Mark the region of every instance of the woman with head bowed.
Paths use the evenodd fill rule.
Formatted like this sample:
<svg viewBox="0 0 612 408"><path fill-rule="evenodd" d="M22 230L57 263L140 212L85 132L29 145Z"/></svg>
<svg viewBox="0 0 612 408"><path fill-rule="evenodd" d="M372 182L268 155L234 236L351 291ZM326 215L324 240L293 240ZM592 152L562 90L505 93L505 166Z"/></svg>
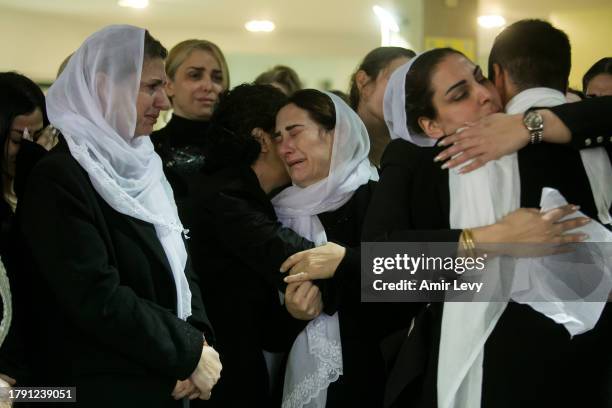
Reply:
<svg viewBox="0 0 612 408"><path fill-rule="evenodd" d="M528 174L519 174L516 155L503 157L470 174L448 171L437 162L440 140L464 126L501 110L500 100L492 84L483 75L479 68L462 54L452 49L435 49L421 54L392 74L385 96L385 117L393 142L388 146L381 163L381 178L367 215L364 227L364 239L390 241L435 241L458 242L459 249L470 250L498 243L527 243L531 245L582 241L586 238L582 230L566 232L587 225L589 217L563 218L575 212L577 208L569 205L542 212L520 207L524 202L539 202L544 185L537 185ZM386 397L389 406L447 407L534 406L551 403L564 406L563 398L573 398L579 394L563 395L553 390L553 383L568 387L579 380L577 373L586 368L583 361L589 358L589 349L600 349L606 336L587 336L601 330L601 323L597 323L601 308L591 313L578 330L567 323L573 316L571 306L556 316L545 306L518 300L507 302L431 303L408 325L402 349L390 372ZM597 216L593 196L578 195L560 185L555 187L571 201L580 204L587 216ZM600 384L606 381L598 365L592 365L596 375L590 379ZM497 271L496 260L488 266L487 273ZM575 341L570 343L571 335L587 332ZM592 226L602 235L603 226ZM587 182L575 176L575 183ZM507 255L518 255L510 250Z"/></svg>
<svg viewBox="0 0 612 408"><path fill-rule="evenodd" d="M28 294L28 322L37 334L27 340L34 385L76 386L78 405L89 407L128 406L172 407L181 406L183 397L209 399L221 367L216 351L211 347L214 337L203 308L198 285L191 272L183 238L184 231L176 209L171 188L163 173L161 160L154 150L149 137L160 111L169 107L165 92L164 47L145 30L131 26L120 25L107 27L91 35L71 57L64 71L49 90L47 100L48 119L62 134L59 144L41 160L32 172L22 203L22 230L27 248L33 256L28 278L32 285Z"/></svg>
<svg viewBox="0 0 612 408"><path fill-rule="evenodd" d="M383 98L388 81L392 73L400 66L404 64L415 55L414 51L400 47L390 47L386 46L375 48L367 54L351 78L349 94L350 105L358 114L366 126L370 139L370 149L369 158L374 165L379 166L381 158L385 148L390 141L389 134L384 121L383 108Z"/></svg>

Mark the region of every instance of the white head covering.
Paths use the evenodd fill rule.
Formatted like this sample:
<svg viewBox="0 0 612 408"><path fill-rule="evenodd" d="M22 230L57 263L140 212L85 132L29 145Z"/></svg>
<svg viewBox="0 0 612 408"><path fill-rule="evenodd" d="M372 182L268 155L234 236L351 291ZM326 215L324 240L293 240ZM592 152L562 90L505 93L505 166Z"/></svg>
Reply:
<svg viewBox="0 0 612 408"><path fill-rule="evenodd" d="M358 188L369 181L378 179L377 169L368 160L369 146L369 137L364 124L354 111L336 95L324 92L334 103L336 115L331 163L328 177L304 188L294 185L282 191L272 201L280 221L286 226L319 245L327 242L326 233L317 215L326 212L336 210L348 202ZM311 321L296 339L290 352L286 370L282 408L313 407L325 407L328 386L342 374L342 355L338 316L337 312L332 316L323 314Z"/></svg>
<svg viewBox="0 0 612 408"><path fill-rule="evenodd" d="M449 302L444 305L439 350L437 387L439 408L480 406L485 343L506 307L507 302ZM450 227L454 229L472 228L492 224L520 206L520 179L516 152L491 162L475 171L462 175L456 170L449 170L450 212L449 217ZM576 307L559 299L568 299L559 294L551 284L552 280L542 279L542 270L546 269L542 262L519 260L522 264L529 262L531 270L539 272L529 275L530 285L520 287L521 293L510 294L521 298L520 302L531 306L555 321L562 324L573 334L591 329L597 321L600 311L593 313L593 308L580 304ZM392 138L400 138L420 146L429 146L421 138L427 136L410 134L405 111L405 99L399 96L404 92L406 74L420 54L395 72L389 82L385 95L385 119ZM491 282L500 282L499 273L503 262L505 272L512 270L514 259L496 258L487 261L487 275ZM526 300L534 298L556 302L555 310L547 314L537 302ZM495 287L489 296L499 299L501 295L501 288ZM603 284L602 293L610 289L609 278ZM604 272L609 276L609 271Z"/></svg>
<svg viewBox="0 0 612 408"><path fill-rule="evenodd" d="M390 77L384 94L383 107L385 122L389 130L391 139L396 139L400 138L419 146L430 147L435 145L436 140L428 137L422 134L412 134L408 131L405 104L405 78L413 63L422 53L421 53L396 69Z"/></svg>
<svg viewBox="0 0 612 408"><path fill-rule="evenodd" d="M164 175L161 160L155 152L148 136L134 136L137 118L136 106L144 55L144 29L126 25L112 25L92 34L71 57L65 69L49 90L46 98L48 115L51 123L62 132L72 155L88 174L95 190L114 210L134 218L153 224L171 268L177 292L177 315L184 320L191 314L191 293L184 273L187 257L185 246L181 235L183 228L179 219L171 188Z"/></svg>

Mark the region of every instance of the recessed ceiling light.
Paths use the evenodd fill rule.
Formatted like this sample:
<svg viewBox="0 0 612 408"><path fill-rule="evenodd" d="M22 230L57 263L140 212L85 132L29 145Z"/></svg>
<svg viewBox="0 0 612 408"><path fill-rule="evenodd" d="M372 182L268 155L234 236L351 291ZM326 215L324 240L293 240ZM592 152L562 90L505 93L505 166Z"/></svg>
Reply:
<svg viewBox="0 0 612 408"><path fill-rule="evenodd" d="M498 28L503 26L507 23L504 17L499 15L484 15L478 17L478 23L481 27L486 28Z"/></svg>
<svg viewBox="0 0 612 408"><path fill-rule="evenodd" d="M128 7L130 8L143 9L149 6L149 0L118 0L118 5L122 7Z"/></svg>
<svg viewBox="0 0 612 408"><path fill-rule="evenodd" d="M245 26L246 29L251 32L270 32L275 29L275 25L272 21L264 20L251 20L246 23Z"/></svg>

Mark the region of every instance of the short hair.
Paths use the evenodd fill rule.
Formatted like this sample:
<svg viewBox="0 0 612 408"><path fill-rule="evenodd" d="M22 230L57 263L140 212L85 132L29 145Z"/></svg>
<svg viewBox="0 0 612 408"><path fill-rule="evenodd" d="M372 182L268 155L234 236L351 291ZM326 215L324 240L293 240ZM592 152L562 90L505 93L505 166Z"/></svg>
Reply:
<svg viewBox="0 0 612 408"><path fill-rule="evenodd" d="M144 59L151 59L158 58L165 59L168 54L167 50L158 40L151 36L148 30L145 30L144 45Z"/></svg>
<svg viewBox="0 0 612 408"><path fill-rule="evenodd" d="M169 79L174 80L177 70L193 51L198 50L209 52L217 61L221 69L222 75L222 86L224 91L230 88L230 76L228 66L225 58L220 48L215 44L206 40L194 39L190 39L181 42L174 46L170 51L166 60L166 73Z"/></svg>
<svg viewBox="0 0 612 408"><path fill-rule="evenodd" d="M388 67L391 62L400 57L412 58L416 55L414 51L401 47L397 47L377 47L368 53L355 71L351 76L350 82L349 97L350 105L355 111L358 108L361 96L357 85L356 78L358 71L364 71L371 79L376 79L380 73L382 71Z"/></svg>
<svg viewBox="0 0 612 408"><path fill-rule="evenodd" d="M494 81L494 72L493 65L497 64L506 71L519 91L536 87L545 87L552 88L565 93L568 85L568 79L571 68L571 48L568 36L562 31L554 27L549 22L533 19L519 21L505 28L496 38L489 56L488 68L490 78Z"/></svg>
<svg viewBox="0 0 612 408"><path fill-rule="evenodd" d="M259 142L252 135L253 129L259 128L272 135L275 129L276 114L286 102L287 96L278 89L269 85L242 84L229 91L221 94L219 102L211 118L207 134L207 143L206 147L207 157L206 167L209 172L225 167L244 165L249 166L253 164L259 156L261 149Z"/></svg>
<svg viewBox="0 0 612 408"><path fill-rule="evenodd" d="M465 57L462 53L451 48L439 48L425 52L415 59L405 77L405 106L407 118L407 126L411 133L419 134L423 133L419 121L419 117L425 117L433 119L437 117L437 112L433 103L433 97L434 91L432 85L432 78L437 66L448 56L452 54L457 54Z"/></svg>
<svg viewBox="0 0 612 408"><path fill-rule="evenodd" d="M330 97L323 92L313 89L305 89L298 91L288 98L286 105L293 104L306 111L311 119L317 123L326 130L334 130L336 123L336 115L334 103Z"/></svg>
<svg viewBox="0 0 612 408"><path fill-rule="evenodd" d="M584 75L582 81L583 87L583 91L586 92L589 82L596 76L600 74L608 74L612 75L612 57L604 57L598 61L592 66L587 71Z"/></svg>
<svg viewBox="0 0 612 408"><path fill-rule="evenodd" d="M256 77L254 84L268 84L277 83L284 87L287 91L288 95L291 95L295 92L303 88L301 80L295 70L287 66L281 65L277 65Z"/></svg>

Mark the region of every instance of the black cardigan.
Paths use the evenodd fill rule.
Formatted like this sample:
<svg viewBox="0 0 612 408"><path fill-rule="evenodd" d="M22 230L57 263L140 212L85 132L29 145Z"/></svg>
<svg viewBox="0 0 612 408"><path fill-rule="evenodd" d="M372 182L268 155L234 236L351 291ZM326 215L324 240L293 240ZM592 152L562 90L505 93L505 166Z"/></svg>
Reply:
<svg viewBox="0 0 612 408"><path fill-rule="evenodd" d="M116 212L96 193L87 174L73 158L63 140L34 169L24 197L20 205L20 218L25 245L32 255L31 265L24 269L29 285L20 308L27 311L30 334L26 337L33 376L32 385L77 385L79 403L88 406L131 406L135 404L156 407L181 406L170 395L177 379L185 379L195 370L201 354L203 331L209 342L214 343L214 337L203 307L198 284L188 265L186 272L192 292L192 316L186 322L176 317L176 290L168 262L152 225Z"/></svg>

